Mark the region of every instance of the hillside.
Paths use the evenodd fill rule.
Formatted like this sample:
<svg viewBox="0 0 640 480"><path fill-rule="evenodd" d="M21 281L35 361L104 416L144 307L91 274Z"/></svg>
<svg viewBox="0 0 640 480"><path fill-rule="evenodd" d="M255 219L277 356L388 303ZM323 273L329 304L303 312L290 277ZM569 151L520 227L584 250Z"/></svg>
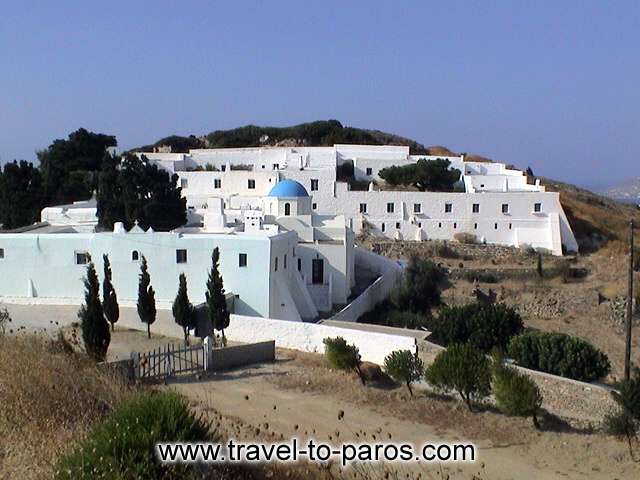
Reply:
<svg viewBox="0 0 640 480"><path fill-rule="evenodd" d="M619 184L614 185L602 191L602 195L624 202L631 203L640 203L640 177L628 180Z"/></svg>

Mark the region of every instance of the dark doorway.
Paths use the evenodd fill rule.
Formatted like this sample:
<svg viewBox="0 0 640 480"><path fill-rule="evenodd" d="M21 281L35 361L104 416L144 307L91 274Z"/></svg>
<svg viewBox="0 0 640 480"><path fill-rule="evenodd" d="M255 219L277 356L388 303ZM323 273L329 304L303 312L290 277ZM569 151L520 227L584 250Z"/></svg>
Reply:
<svg viewBox="0 0 640 480"><path fill-rule="evenodd" d="M289 203L285 203L284 208L284 214L285 216L289 216L290 214L290 205Z"/></svg>
<svg viewBox="0 0 640 480"><path fill-rule="evenodd" d="M312 259L312 284L323 284L324 263L323 259Z"/></svg>

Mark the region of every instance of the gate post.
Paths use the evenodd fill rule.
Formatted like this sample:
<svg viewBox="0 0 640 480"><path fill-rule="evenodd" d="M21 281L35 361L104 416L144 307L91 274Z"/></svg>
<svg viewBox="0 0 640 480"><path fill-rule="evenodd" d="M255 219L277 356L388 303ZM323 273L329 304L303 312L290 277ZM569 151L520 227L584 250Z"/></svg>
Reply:
<svg viewBox="0 0 640 480"><path fill-rule="evenodd" d="M209 371L212 367L211 363L212 359L213 339L211 336L206 336L203 340L204 371Z"/></svg>
<svg viewBox="0 0 640 480"><path fill-rule="evenodd" d="M132 364L133 370L133 378L137 380L140 376L140 356L139 352L131 352L130 356Z"/></svg>

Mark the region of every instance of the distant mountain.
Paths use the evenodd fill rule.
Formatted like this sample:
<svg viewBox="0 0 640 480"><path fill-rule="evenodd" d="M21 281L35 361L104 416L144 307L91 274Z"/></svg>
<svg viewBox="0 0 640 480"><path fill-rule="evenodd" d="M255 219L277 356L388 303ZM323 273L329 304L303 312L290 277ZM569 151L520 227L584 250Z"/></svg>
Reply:
<svg viewBox="0 0 640 480"><path fill-rule="evenodd" d="M640 203L640 177L638 177L610 187L600 192L603 195L623 202L634 203Z"/></svg>

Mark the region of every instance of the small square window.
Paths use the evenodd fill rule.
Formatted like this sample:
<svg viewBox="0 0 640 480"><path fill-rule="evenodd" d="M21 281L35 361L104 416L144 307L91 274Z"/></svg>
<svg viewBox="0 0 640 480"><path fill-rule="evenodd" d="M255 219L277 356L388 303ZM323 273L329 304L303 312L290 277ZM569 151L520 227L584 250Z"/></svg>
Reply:
<svg viewBox="0 0 640 480"><path fill-rule="evenodd" d="M248 189L255 189L255 180L253 179L248 179Z"/></svg>
<svg viewBox="0 0 640 480"><path fill-rule="evenodd" d="M135 262L138 261L139 261L139 252L137 250L133 250L131 254L131 260Z"/></svg>
<svg viewBox="0 0 640 480"><path fill-rule="evenodd" d="M221 188L221 179L217 178L215 179L214 180L214 188L217 189Z"/></svg>
<svg viewBox="0 0 640 480"><path fill-rule="evenodd" d="M4 248L0 248L0 259L4 259Z"/></svg>
<svg viewBox="0 0 640 480"><path fill-rule="evenodd" d="M388 203L387 204L387 213L393 213L394 211L394 203L390 203L392 202Z"/></svg>
<svg viewBox="0 0 640 480"><path fill-rule="evenodd" d="M367 204L365 203L360 203L359 208L359 212L362 213L367 213Z"/></svg>
<svg viewBox="0 0 640 480"><path fill-rule="evenodd" d="M239 256L239 267L246 267L247 265L247 254L245 253L240 253Z"/></svg>
<svg viewBox="0 0 640 480"><path fill-rule="evenodd" d="M371 167L367 167L366 170L366 175L368 176L372 176L372 169Z"/></svg>
<svg viewBox="0 0 640 480"><path fill-rule="evenodd" d="M183 263L187 263L187 250L185 249L177 249L176 252L176 263L180 264Z"/></svg>
<svg viewBox="0 0 640 480"><path fill-rule="evenodd" d="M507 204L502 204L501 210L503 214L508 214L509 212L509 205Z"/></svg>
<svg viewBox="0 0 640 480"><path fill-rule="evenodd" d="M89 254L86 252L75 252L75 263L78 265L84 265L89 263Z"/></svg>
<svg viewBox="0 0 640 480"><path fill-rule="evenodd" d="M274 163L273 166L272 164L273 170L279 170L280 167L278 163Z"/></svg>
<svg viewBox="0 0 640 480"><path fill-rule="evenodd" d="M226 165L221 165L221 170L222 172L226 171Z"/></svg>
<svg viewBox="0 0 640 480"><path fill-rule="evenodd" d="M400 229L400 222L396 222L396 229Z"/></svg>
<svg viewBox="0 0 640 480"><path fill-rule="evenodd" d="M474 203L472 206L472 213L479 213L480 207L478 203Z"/></svg>
<svg viewBox="0 0 640 480"><path fill-rule="evenodd" d="M317 209L317 203L312 203L312 209L315 210Z"/></svg>
<svg viewBox="0 0 640 480"><path fill-rule="evenodd" d="M188 188L188 179L184 178L183 177L180 181L180 185L182 189L184 189Z"/></svg>
<svg viewBox="0 0 640 480"><path fill-rule="evenodd" d="M414 213L421 213L421 204L417 203L415 203L414 206Z"/></svg>
<svg viewBox="0 0 640 480"><path fill-rule="evenodd" d="M311 191L316 191L318 190L319 180L317 179L311 179Z"/></svg>
<svg viewBox="0 0 640 480"><path fill-rule="evenodd" d="M540 203L534 203L534 212L536 213L540 213L542 210L542 204Z"/></svg>
<svg viewBox="0 0 640 480"><path fill-rule="evenodd" d="M451 213L452 211L452 204L450 203L445 203L445 213Z"/></svg>

